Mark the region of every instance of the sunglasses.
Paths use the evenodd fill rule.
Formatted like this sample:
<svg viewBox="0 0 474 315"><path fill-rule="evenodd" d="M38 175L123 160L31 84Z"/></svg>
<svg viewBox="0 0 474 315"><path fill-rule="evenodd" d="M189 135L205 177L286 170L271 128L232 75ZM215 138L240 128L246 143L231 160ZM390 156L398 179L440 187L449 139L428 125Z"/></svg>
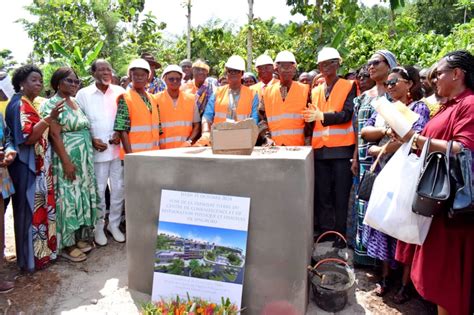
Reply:
<svg viewBox="0 0 474 315"><path fill-rule="evenodd" d="M236 74L240 74L242 71L234 69L228 69L227 72L227 74L235 75Z"/></svg>
<svg viewBox="0 0 474 315"><path fill-rule="evenodd" d="M438 78L444 73L446 73L454 70L455 69L451 69L447 68L448 69L436 70L435 74L436 78Z"/></svg>
<svg viewBox="0 0 474 315"><path fill-rule="evenodd" d="M385 64L385 60L374 60L370 61L367 63L368 67L372 66L377 67L380 63L384 62Z"/></svg>
<svg viewBox="0 0 474 315"><path fill-rule="evenodd" d="M65 78L64 80L63 78L63 81L69 84L71 84L80 85L81 81L78 79Z"/></svg>
<svg viewBox="0 0 474 315"><path fill-rule="evenodd" d="M173 83L176 83L181 81L181 78L179 77L168 77L167 80Z"/></svg>
<svg viewBox="0 0 474 315"><path fill-rule="evenodd" d="M384 84L385 87L395 86L398 82L408 82L408 80L400 78L393 78L393 79L385 81Z"/></svg>

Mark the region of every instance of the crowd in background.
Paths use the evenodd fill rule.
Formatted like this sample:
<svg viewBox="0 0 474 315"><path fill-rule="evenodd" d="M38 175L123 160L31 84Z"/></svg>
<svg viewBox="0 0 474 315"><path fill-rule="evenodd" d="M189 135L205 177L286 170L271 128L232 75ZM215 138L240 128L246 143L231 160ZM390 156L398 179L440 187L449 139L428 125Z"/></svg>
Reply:
<svg viewBox="0 0 474 315"><path fill-rule="evenodd" d="M184 60L178 65L168 65L157 75L161 65L152 54L144 53L130 64L127 75L117 79L111 65L104 59L97 59L91 66L92 84L85 86L71 67L61 67L55 71L48 83L53 91L46 100L41 97L44 85L42 71L34 65L25 65L15 70L11 78L2 74L0 86L5 118L0 119L3 199L13 205L17 265L22 272L32 272L46 267L60 256L74 262L84 261L95 245L106 246L108 232L116 242L125 242L123 184L124 155L128 153L182 147L210 145L212 124L253 119L259 128L259 146L313 146L314 152L315 185L314 192L314 236L333 230L345 235L354 251L355 266L382 266L375 294L383 296L397 285L393 297L394 303L405 303L417 291L423 298L438 305L438 314L467 314L473 311L474 289L474 230L471 222L450 222L442 215L434 217L428 236L423 245L407 244L363 224L367 203L353 195L362 176L380 155L379 172L404 142L413 141L412 146L417 151L430 136L432 150L445 151L448 139L456 141L452 151L460 150L461 145L472 150L474 146L474 57L466 51L453 51L429 69L419 69L414 65L400 66L395 55L386 49L374 52L366 64L343 75L338 72L343 59L335 48L325 47L317 55L318 69L298 69L294 55L288 51L281 51L275 59L263 54L255 60L256 73L246 72L245 61L239 56L231 56L225 64L225 75L218 78L209 77L210 67L204 60ZM381 98L402 103L419 116L408 135L401 140L372 106ZM15 286L11 281L0 281L0 291L7 292ZM401 267L401 280L395 279L392 271ZM331 239L336 247L344 246L340 239ZM3 257L4 235L2 221L1 246Z"/></svg>

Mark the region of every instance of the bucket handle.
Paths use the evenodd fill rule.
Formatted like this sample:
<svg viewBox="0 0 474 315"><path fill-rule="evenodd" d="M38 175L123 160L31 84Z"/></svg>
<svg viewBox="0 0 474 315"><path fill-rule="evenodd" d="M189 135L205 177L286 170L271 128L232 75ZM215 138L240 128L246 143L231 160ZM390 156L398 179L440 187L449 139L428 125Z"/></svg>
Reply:
<svg viewBox="0 0 474 315"><path fill-rule="evenodd" d="M317 239L315 243L315 247L318 244L323 237L330 234L334 234L338 236L345 242L347 248L347 241L345 237L340 233L336 231L328 231L323 233L317 238Z"/></svg>
<svg viewBox="0 0 474 315"><path fill-rule="evenodd" d="M327 258L319 261L312 269L315 270L322 264L329 262L333 262L342 264L349 268L350 268L348 264L348 263L341 259L335 258Z"/></svg>

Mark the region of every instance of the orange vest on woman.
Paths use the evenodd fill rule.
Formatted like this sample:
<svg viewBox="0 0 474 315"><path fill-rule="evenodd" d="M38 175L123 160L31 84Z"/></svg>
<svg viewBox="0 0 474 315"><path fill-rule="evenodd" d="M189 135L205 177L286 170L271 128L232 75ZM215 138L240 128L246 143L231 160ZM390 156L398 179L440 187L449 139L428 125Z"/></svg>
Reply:
<svg viewBox="0 0 474 315"><path fill-rule="evenodd" d="M160 149L167 149L179 147L186 141L191 134L193 121L195 101L193 95L184 92L180 92L177 101L176 106L173 105L173 101L168 92L166 90L155 95L156 100L160 110L160 115L163 131L159 141L160 145Z"/></svg>
<svg viewBox="0 0 474 315"><path fill-rule="evenodd" d="M225 122L226 120L229 103L229 86L225 85L216 89L215 96L215 114L213 124L218 123ZM237 122L251 117L252 109L252 105L254 97L254 92L247 87L242 85L240 90L240 94L237 106L236 105Z"/></svg>
<svg viewBox="0 0 474 315"><path fill-rule="evenodd" d="M352 119L347 122L342 124L323 126L320 121L316 122L313 130L312 147L316 149L323 147L336 147L347 146L355 144L355 139ZM342 110L346 99L353 87L353 83L344 79L338 79L333 88L327 101L324 88L326 84L319 85L312 90L312 107L314 108L318 107L322 112L338 112Z"/></svg>
<svg viewBox="0 0 474 315"><path fill-rule="evenodd" d="M305 123L301 112L306 108L308 98L309 86L295 81L293 81L285 100L282 99L280 90L281 84L279 83L266 87L263 98L268 125L271 133L271 137L276 145L295 146L304 146L304 129Z"/></svg>
<svg viewBox="0 0 474 315"><path fill-rule="evenodd" d="M154 150L159 150L159 118L157 104L154 97L147 93L145 93L152 106L152 111L150 112L148 108L138 93L133 89L129 89L123 96L128 108L130 120L130 131L128 135L131 147L133 153ZM120 157L123 160L125 152L121 146Z"/></svg>

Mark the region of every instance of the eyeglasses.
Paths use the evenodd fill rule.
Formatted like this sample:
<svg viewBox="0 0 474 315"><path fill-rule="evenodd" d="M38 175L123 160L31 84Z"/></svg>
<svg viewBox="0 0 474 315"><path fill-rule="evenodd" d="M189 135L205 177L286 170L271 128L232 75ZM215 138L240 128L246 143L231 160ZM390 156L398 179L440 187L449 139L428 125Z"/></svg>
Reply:
<svg viewBox="0 0 474 315"><path fill-rule="evenodd" d="M327 67L333 65L340 62L339 61L338 59L332 59L334 60L323 61L325 62L321 62L317 65L320 67Z"/></svg>
<svg viewBox="0 0 474 315"><path fill-rule="evenodd" d="M369 61L367 64L368 67L372 66L377 67L380 63L384 62L385 64L385 60L371 60L373 61Z"/></svg>
<svg viewBox="0 0 474 315"><path fill-rule="evenodd" d="M181 80L181 78L179 77L167 77L166 79L171 82L174 83L180 82Z"/></svg>
<svg viewBox="0 0 474 315"><path fill-rule="evenodd" d="M393 79L385 81L384 84L385 87L395 86L398 82L408 82L408 80L400 78L393 78Z"/></svg>
<svg viewBox="0 0 474 315"><path fill-rule="evenodd" d="M76 79L67 78L63 79L63 81L69 84L71 84L80 85L81 81L77 79Z"/></svg>
<svg viewBox="0 0 474 315"><path fill-rule="evenodd" d="M370 77L370 75L366 73L362 74L359 74L357 77L358 80L363 80Z"/></svg>
<svg viewBox="0 0 474 315"><path fill-rule="evenodd" d="M236 74L240 74L242 71L234 69L227 69L227 74L235 75Z"/></svg>

